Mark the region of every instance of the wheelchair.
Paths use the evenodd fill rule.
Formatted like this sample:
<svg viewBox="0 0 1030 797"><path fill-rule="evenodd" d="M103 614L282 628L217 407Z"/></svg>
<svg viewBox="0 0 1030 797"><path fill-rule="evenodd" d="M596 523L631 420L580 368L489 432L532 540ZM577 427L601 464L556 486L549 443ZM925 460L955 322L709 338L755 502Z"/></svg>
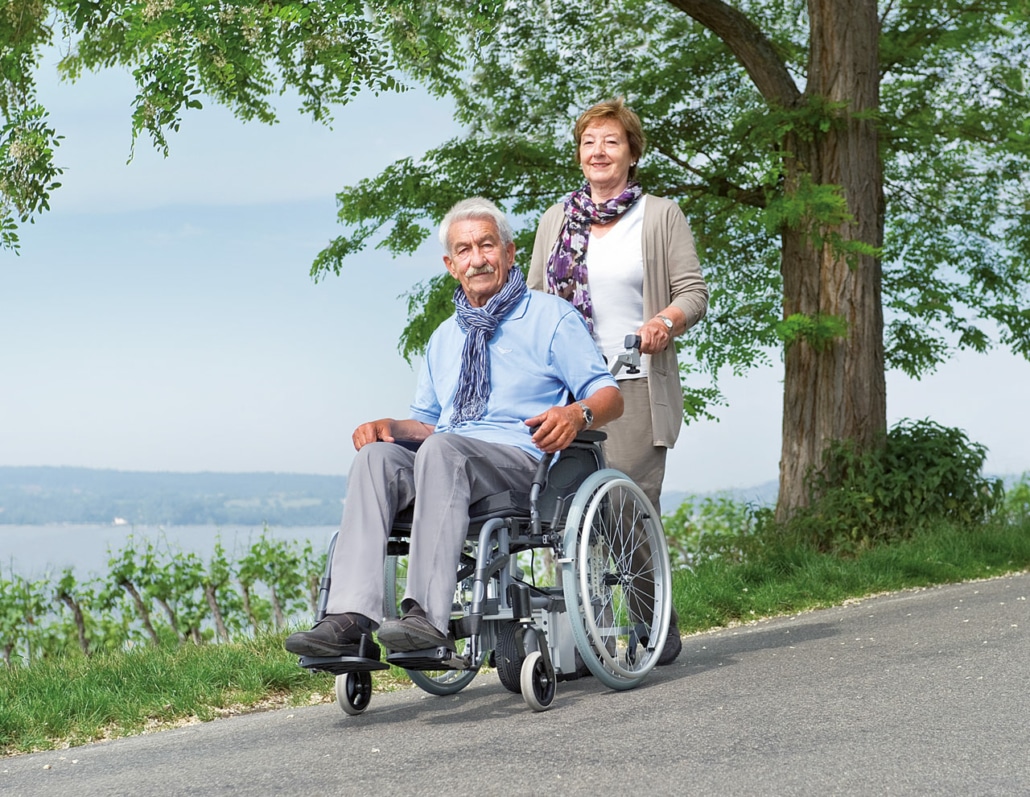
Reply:
<svg viewBox="0 0 1030 797"><path fill-rule="evenodd" d="M586 431L554 459L549 454L540 462L528 495L509 491L486 497L469 507L469 530L459 563L450 629L458 649L443 647L407 652L387 652L386 663L364 657L300 657L300 667L336 674L337 703L347 715L360 715L372 701L372 671L399 665L422 690L437 696L453 695L469 685L486 662L495 667L503 687L520 695L534 712L550 708L559 682L591 674L613 690L626 690L637 686L655 665L666 641L671 611L671 566L661 519L640 487L619 471L606 467L600 445L605 433ZM409 507L396 517L387 543L384 616L398 618L404 588L413 509ZM324 617L329 591L330 568L336 536L330 543L325 573L319 588L316 621Z"/></svg>

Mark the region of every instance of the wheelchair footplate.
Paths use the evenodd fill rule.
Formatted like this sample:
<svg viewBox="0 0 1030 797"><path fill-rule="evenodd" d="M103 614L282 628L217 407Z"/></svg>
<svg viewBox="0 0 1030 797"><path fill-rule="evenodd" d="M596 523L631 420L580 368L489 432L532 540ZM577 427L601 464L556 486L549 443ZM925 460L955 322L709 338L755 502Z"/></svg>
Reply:
<svg viewBox="0 0 1030 797"><path fill-rule="evenodd" d="M363 634L359 643L357 656L333 656L329 657L301 656L298 663L300 667L311 670L327 672L337 675L355 672L368 672L388 669L390 665L379 660L379 649L368 634Z"/></svg>
<svg viewBox="0 0 1030 797"><path fill-rule="evenodd" d="M407 670L439 670L443 669L456 670L465 670L469 668L469 662L457 653L445 646L440 646L416 651L394 652L388 652L386 660L390 664L395 665Z"/></svg>

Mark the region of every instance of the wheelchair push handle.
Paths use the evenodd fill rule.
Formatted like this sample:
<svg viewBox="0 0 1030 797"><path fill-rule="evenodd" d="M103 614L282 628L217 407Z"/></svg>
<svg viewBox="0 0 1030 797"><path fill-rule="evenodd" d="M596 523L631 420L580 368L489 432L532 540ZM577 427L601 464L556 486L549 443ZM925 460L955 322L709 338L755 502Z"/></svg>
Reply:
<svg viewBox="0 0 1030 797"><path fill-rule="evenodd" d="M641 337L636 334L629 334L625 336L624 343L625 352L619 354L611 368L612 376L617 375L625 366L628 374L634 374L639 373Z"/></svg>

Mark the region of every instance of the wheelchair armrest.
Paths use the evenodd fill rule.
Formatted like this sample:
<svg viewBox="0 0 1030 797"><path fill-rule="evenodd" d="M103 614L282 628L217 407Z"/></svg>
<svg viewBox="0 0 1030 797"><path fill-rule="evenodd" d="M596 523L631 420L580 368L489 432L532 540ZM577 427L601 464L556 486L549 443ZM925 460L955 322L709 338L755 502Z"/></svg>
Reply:
<svg viewBox="0 0 1030 797"><path fill-rule="evenodd" d="M585 443L592 444L601 442L607 439L607 435L605 432L597 430L584 430L579 432L574 440L575 443Z"/></svg>

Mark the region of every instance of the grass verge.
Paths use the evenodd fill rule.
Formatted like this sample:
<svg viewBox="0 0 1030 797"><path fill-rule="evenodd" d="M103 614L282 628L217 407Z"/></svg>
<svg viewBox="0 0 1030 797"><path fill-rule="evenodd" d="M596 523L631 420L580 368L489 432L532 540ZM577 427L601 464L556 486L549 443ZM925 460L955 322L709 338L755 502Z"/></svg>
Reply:
<svg viewBox="0 0 1030 797"><path fill-rule="evenodd" d="M333 701L333 677L323 674L312 675L296 666L296 658L282 649L283 634L269 634L246 642L165 649L141 648L125 653L100 655L89 658L73 656L0 671L0 755L72 746L265 708ZM745 562L713 560L674 574L673 593L683 634L755 619L834 605L848 599L888 591L995 576L1030 568L1030 522L990 524L972 531L949 525L843 557L774 541L757 546ZM375 689L385 691L409 684L401 669L374 673Z"/></svg>

